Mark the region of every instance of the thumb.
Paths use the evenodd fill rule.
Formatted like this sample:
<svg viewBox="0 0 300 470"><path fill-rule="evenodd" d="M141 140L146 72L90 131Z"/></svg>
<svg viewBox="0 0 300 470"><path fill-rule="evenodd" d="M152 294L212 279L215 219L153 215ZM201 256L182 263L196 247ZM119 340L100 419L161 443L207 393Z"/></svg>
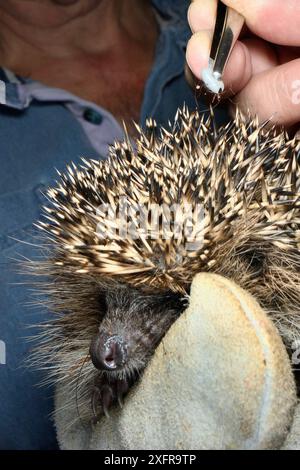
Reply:
<svg viewBox="0 0 300 470"><path fill-rule="evenodd" d="M289 127L300 122L300 58L273 68L252 76L245 88L235 96L234 102L244 111L250 110L252 114L258 114L260 120L270 119L274 122Z"/></svg>

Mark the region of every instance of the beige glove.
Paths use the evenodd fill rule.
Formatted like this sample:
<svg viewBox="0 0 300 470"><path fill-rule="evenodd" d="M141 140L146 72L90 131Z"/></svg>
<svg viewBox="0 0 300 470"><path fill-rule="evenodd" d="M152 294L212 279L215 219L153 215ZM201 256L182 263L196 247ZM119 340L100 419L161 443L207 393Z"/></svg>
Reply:
<svg viewBox="0 0 300 470"><path fill-rule="evenodd" d="M122 409L112 410L110 420L104 417L94 429L85 432L80 426L68 427L67 423L72 421L72 412L56 412L56 422L58 437L62 448L111 449L258 449L281 448L293 422L296 429L287 441L292 448L300 447L297 435L299 419L294 421L296 398L295 385L287 353L275 327L253 297L232 282L216 275L203 273L196 276L192 284L190 306L171 328L158 348L140 383L131 390ZM57 409L64 404L67 391L61 387L57 392Z"/></svg>

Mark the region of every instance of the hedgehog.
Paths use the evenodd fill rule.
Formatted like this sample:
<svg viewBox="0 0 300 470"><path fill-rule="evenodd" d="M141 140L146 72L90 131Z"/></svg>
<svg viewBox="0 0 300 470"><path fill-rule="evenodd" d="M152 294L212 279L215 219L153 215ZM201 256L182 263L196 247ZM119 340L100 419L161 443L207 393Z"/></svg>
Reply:
<svg viewBox="0 0 300 470"><path fill-rule="evenodd" d="M299 210L300 142L266 121L262 123L238 111L231 121L218 128L212 112L205 115L184 108L177 111L174 122L161 129L149 118L144 130L137 126L138 137L132 140L126 133L124 141L113 144L106 160L83 160L78 167L71 162L64 174L60 173L56 186L48 190L42 218L37 224L42 234L42 255L29 263L29 270L37 276L36 287L52 314L52 320L42 325L39 345L32 358L33 364L49 368L48 381L55 383L67 383L70 390L70 407L76 400L79 418L86 422L97 422L113 405L122 404L124 395L139 378L165 334L187 306L190 286L194 276L201 271L213 272L231 279L254 296L276 325L289 351L300 330L299 267L300 214Z"/></svg>

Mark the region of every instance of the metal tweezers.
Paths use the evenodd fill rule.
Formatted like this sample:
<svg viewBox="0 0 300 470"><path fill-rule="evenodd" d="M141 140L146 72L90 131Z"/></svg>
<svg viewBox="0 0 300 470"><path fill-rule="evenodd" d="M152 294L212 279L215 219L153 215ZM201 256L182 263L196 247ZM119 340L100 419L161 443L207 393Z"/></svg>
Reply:
<svg viewBox="0 0 300 470"><path fill-rule="evenodd" d="M218 1L216 20L208 65L208 67L202 71L202 79L208 90L214 93L221 93L224 89L224 84L222 80L223 73L236 39L240 32L244 23L244 18L239 13L223 4L221 1Z"/></svg>

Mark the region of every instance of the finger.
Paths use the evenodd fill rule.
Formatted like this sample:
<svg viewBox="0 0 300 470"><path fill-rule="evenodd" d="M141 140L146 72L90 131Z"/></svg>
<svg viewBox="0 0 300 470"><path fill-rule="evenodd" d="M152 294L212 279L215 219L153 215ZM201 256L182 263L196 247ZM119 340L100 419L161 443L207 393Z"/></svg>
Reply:
<svg viewBox="0 0 300 470"><path fill-rule="evenodd" d="M300 58L293 61L270 69L257 75L253 75L247 85L235 98L235 103L244 111L250 110L251 114L257 114L261 120L270 119L274 122L288 127L300 122L300 78Z"/></svg>
<svg viewBox="0 0 300 470"><path fill-rule="evenodd" d="M214 30L216 20L217 6L217 0L192 0L189 7L187 15L189 25L193 33L198 32L202 30ZM245 30L249 29L245 27L242 32L241 37L243 35Z"/></svg>
<svg viewBox="0 0 300 470"><path fill-rule="evenodd" d="M212 31L208 30L206 31L202 31L194 34L188 42L186 52L186 59L189 66L194 75L200 80L203 68L207 66L208 62L211 44L212 36Z"/></svg>
<svg viewBox="0 0 300 470"><path fill-rule="evenodd" d="M217 5L217 0L194 0L190 5L188 11L188 21L192 32L198 32L202 30L213 30L215 22L216 17Z"/></svg>
<svg viewBox="0 0 300 470"><path fill-rule="evenodd" d="M233 87L235 91L241 89L251 77L251 61L247 50L241 42L237 41L237 42L233 50L226 68L226 71L224 77L226 87L227 86ZM195 76L199 79L201 79L203 69L207 67L212 37L212 31L200 31L202 32L195 33L187 44L186 57L188 65Z"/></svg>
<svg viewBox="0 0 300 470"><path fill-rule="evenodd" d="M299 32L300 16L300 0L223 0L224 3L240 12L245 18L248 26L252 32L264 39L277 44L297 46L300 45L300 36Z"/></svg>
<svg viewBox="0 0 300 470"><path fill-rule="evenodd" d="M249 39L245 39L242 41L248 50L251 58L252 74L253 75L263 72L272 68L280 64L278 62L277 50L268 43L255 37Z"/></svg>
<svg viewBox="0 0 300 470"><path fill-rule="evenodd" d="M186 61L184 68L185 79L194 91L199 81L194 75L191 70Z"/></svg>
<svg viewBox="0 0 300 470"><path fill-rule="evenodd" d="M234 47L225 70L223 79L226 89L231 91L234 94L239 92L247 83L253 75L269 69L277 65L276 55L273 49L263 41L256 39L249 39L242 41L237 41ZM195 76L200 80L203 68L207 67L211 41L212 31L202 31L193 35L187 46L186 56L189 67Z"/></svg>

